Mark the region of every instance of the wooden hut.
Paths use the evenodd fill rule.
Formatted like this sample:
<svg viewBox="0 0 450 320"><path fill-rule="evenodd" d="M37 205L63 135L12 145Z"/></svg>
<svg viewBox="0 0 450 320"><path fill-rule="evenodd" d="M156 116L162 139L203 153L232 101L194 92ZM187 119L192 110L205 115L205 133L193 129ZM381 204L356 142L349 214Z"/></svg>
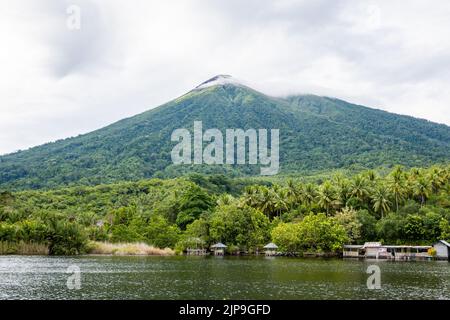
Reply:
<svg viewBox="0 0 450 320"><path fill-rule="evenodd" d="M225 249L228 247L222 243L219 242L219 243L212 245L211 248L214 252L214 255L219 256L223 256L225 253Z"/></svg>
<svg viewBox="0 0 450 320"><path fill-rule="evenodd" d="M186 254L189 255L206 255L207 251L204 247L204 241L201 239L197 237L191 237L186 240L186 242L189 246L186 250Z"/></svg>
<svg viewBox="0 0 450 320"><path fill-rule="evenodd" d="M386 253L386 249L382 247L381 242L365 242L362 248L363 251L366 258L378 258Z"/></svg>
<svg viewBox="0 0 450 320"><path fill-rule="evenodd" d="M357 258L364 257L363 250L363 245L344 245L343 248L343 257L346 258Z"/></svg>
<svg viewBox="0 0 450 320"><path fill-rule="evenodd" d="M265 246L264 247L265 251L265 255L268 256L272 256L276 255L276 252L278 248L278 246L273 243L270 243Z"/></svg>

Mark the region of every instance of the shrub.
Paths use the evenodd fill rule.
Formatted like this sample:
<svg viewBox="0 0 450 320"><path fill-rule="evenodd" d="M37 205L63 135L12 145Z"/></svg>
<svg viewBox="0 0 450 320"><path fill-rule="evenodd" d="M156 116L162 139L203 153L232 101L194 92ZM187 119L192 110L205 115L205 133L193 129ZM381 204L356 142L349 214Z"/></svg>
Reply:
<svg viewBox="0 0 450 320"><path fill-rule="evenodd" d="M130 226L126 225L118 224L113 226L111 229L112 230L111 235L111 241L114 242L137 242L142 241L144 240L144 236L142 235L142 231L139 227L134 225Z"/></svg>
<svg viewBox="0 0 450 320"><path fill-rule="evenodd" d="M321 252L335 252L342 249L342 246L349 240L345 229L332 218L328 218L324 213L320 213L316 215L312 214L305 217L299 224L299 237L301 245L305 250L311 250Z"/></svg>
<svg viewBox="0 0 450 320"><path fill-rule="evenodd" d="M158 215L154 215L150 220L148 225L144 229L144 236L147 242L152 244L158 247L169 247L173 248L180 238L180 231L176 225L170 225L168 221L163 217Z"/></svg>
<svg viewBox="0 0 450 320"><path fill-rule="evenodd" d="M221 241L229 246L234 245L248 249L254 248L266 244L270 237L270 223L268 218L260 211L248 206L240 206L234 203L229 205L221 205L217 207L211 218L209 231L210 231L211 240L216 241Z"/></svg>
<svg viewBox="0 0 450 320"><path fill-rule="evenodd" d="M50 220L49 231L47 238L49 245L49 255L75 255L85 253L86 249L87 241L87 237L82 229L78 224L74 222L70 222L55 220Z"/></svg>
<svg viewBox="0 0 450 320"><path fill-rule="evenodd" d="M299 223L285 223L281 222L273 229L271 234L273 242L277 244L281 252L296 252L300 250L301 245L299 235Z"/></svg>
<svg viewBox="0 0 450 320"><path fill-rule="evenodd" d="M5 222L0 222L0 241L3 241L14 242L19 239L16 238L17 233L17 229L18 229L16 225Z"/></svg>
<svg viewBox="0 0 450 320"><path fill-rule="evenodd" d="M353 209L349 208L344 208L336 214L335 219L337 223L341 225L345 229L348 236L350 242L354 242L358 241L361 237L362 223L359 221L357 212Z"/></svg>

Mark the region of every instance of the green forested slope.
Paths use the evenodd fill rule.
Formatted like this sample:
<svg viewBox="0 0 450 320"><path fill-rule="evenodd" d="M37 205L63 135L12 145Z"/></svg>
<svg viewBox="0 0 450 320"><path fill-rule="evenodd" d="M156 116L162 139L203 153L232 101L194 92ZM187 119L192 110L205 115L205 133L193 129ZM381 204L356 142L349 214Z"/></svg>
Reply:
<svg viewBox="0 0 450 320"><path fill-rule="evenodd" d="M47 144L24 151L0 157L0 188L15 189L54 187L63 185L86 184L93 185L112 182L136 180L152 177L175 177L193 171L205 173L225 173L231 175L255 175L259 173L258 166L172 166L170 152L175 144L169 140L172 130L179 128L192 129L194 120L202 120L204 130L210 128L255 128L280 129L280 155L281 173L306 172L345 168L356 169L394 166L398 164L409 166L424 166L439 162L448 162L450 158L450 127L410 117L402 116L351 104L340 100L309 95L289 97L284 99L269 97L242 85L225 84L194 90L164 105L87 134Z"/></svg>

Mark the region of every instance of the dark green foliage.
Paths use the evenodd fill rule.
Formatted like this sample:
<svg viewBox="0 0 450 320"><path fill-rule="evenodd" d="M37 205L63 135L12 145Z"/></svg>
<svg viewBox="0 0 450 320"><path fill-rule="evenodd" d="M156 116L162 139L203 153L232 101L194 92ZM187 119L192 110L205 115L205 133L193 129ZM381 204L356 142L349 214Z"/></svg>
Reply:
<svg viewBox="0 0 450 320"><path fill-rule="evenodd" d="M179 204L179 212L176 219L176 223L181 229L185 229L186 226L194 221L199 218L201 214L208 212L212 206L212 200L210 196L201 188L195 185L191 185L181 197Z"/></svg>
<svg viewBox="0 0 450 320"><path fill-rule="evenodd" d="M168 247L170 248L174 248L179 239L181 231L174 225L170 225L167 220L162 217L155 215L149 222L149 224L145 227L144 232L145 237L147 242L155 246L160 248L164 248Z"/></svg>
<svg viewBox="0 0 450 320"><path fill-rule="evenodd" d="M88 240L118 242L143 242L159 247L169 247L181 250L191 247L208 247L214 242L223 241L233 250L255 251L270 241L274 241L285 251L338 251L342 243L362 243L366 241L381 241L391 244L429 244L439 239L450 239L450 166L435 166L426 169L413 168L409 170L397 168L390 172L380 173L369 171L353 176L348 176L341 174L322 179L321 184L305 182L301 179L279 180L281 184L266 184L252 185L242 190L248 181L230 179L196 176L166 180L155 179L95 186L95 187L80 186L50 190L32 190L2 193L0 200L0 241L9 244L30 243L48 245L50 254L79 254L85 252ZM224 188L243 191L233 196L227 193L218 194ZM377 203L383 203L383 215L379 210ZM427 193L427 197L422 197L420 192ZM424 184L431 188L423 189Z"/></svg>
<svg viewBox="0 0 450 320"><path fill-rule="evenodd" d="M12 243L24 242L25 243L38 243L48 245L50 255L74 255L84 253L86 248L87 238L84 229L78 223L69 221L51 214L45 223L40 220L26 220L14 223L0 222L0 241L6 241Z"/></svg>
<svg viewBox="0 0 450 320"><path fill-rule="evenodd" d="M270 238L270 228L269 219L261 212L253 208L246 206L240 206L235 202L231 204L217 206L216 210L211 218L209 232L212 240L216 242L222 242L245 249L260 248L266 244Z"/></svg>
<svg viewBox="0 0 450 320"><path fill-rule="evenodd" d="M404 231L405 219L401 216L397 214L393 213L393 214L389 215L383 219L379 220L376 225L376 230L378 237L379 241L381 241L385 243L389 243L396 244L407 238Z"/></svg>
<svg viewBox="0 0 450 320"><path fill-rule="evenodd" d="M376 225L377 221L375 217L372 215L366 210L361 210L357 212L357 216L358 220L361 224L361 238L359 242L373 241L377 240Z"/></svg>
<svg viewBox="0 0 450 320"><path fill-rule="evenodd" d="M405 220L405 225L403 226L406 239L411 240L417 240L424 239L425 233L424 222L422 217L418 215L408 215Z"/></svg>
<svg viewBox="0 0 450 320"><path fill-rule="evenodd" d="M312 252L338 252L342 247L342 245L349 241L346 230L333 219L328 217L324 213L307 215L303 220L298 223L282 223L277 225L272 232L272 237L275 242L279 244L282 251L289 252L297 252L301 251Z"/></svg>
<svg viewBox="0 0 450 320"><path fill-rule="evenodd" d="M50 219L49 222L47 238L49 247L49 255L75 255L85 253L87 242L87 237L84 231L79 224L73 222L69 222L61 220L54 219Z"/></svg>

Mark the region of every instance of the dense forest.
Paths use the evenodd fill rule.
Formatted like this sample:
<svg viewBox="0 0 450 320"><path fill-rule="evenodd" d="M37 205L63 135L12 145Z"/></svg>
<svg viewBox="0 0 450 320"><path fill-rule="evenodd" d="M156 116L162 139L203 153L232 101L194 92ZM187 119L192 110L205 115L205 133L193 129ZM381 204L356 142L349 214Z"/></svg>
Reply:
<svg viewBox="0 0 450 320"><path fill-rule="evenodd" d="M439 239L450 239L450 166L441 165L428 168L414 168L408 169L398 166L385 175L369 169L353 176L338 174L314 182L301 179L278 179L277 183L247 179L234 179L221 175L202 175L196 174L174 179L155 179L90 186L80 186L50 190L0 191L0 253L37 252L44 246L50 255L88 253L93 241L105 241L113 243L126 243L141 242L161 248L169 247L181 252L189 247L207 247L218 241L228 244L228 252L254 252L272 240L285 252L338 252L344 243L361 243L374 240L392 244L403 243L428 244Z"/></svg>

